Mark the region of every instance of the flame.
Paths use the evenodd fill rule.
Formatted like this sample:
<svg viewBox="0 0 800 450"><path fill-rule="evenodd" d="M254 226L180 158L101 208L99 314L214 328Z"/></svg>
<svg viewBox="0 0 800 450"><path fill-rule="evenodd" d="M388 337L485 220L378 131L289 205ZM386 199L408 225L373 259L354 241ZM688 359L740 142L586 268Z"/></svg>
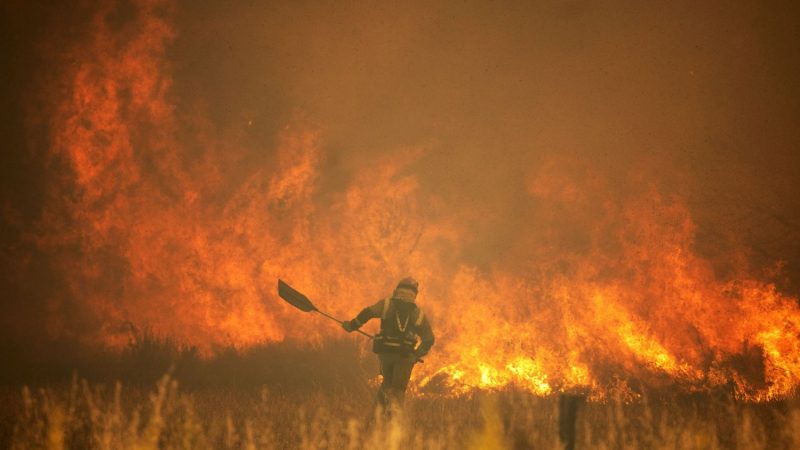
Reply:
<svg viewBox="0 0 800 450"><path fill-rule="evenodd" d="M574 161L556 157L539 169L531 168L524 194L531 206L524 220L530 232L519 235L513 254L499 256L488 270L461 261L458 254L471 240L469 222L482 212L462 211L423 188L411 168L428 150L421 148L402 149L358 170L341 190L322 190L320 184L326 156L323 133L300 118L290 119L269 153L215 136L194 113L185 113L174 97L166 51L175 35L168 2L142 1L124 34L109 28L106 8L96 15L87 40L74 48L72 69L59 74L66 89L50 116L52 160L67 166L51 181L50 199L36 231L39 246L53 256L56 269L68 283L63 297L54 297L48 324L51 334L76 334L83 340L117 348L127 344L131 325L198 347L207 355L224 346L243 347L292 339L314 344L340 335L341 331L297 312L276 298L276 278L285 278L333 314L348 318L390 291L395 280L410 273L421 280L420 303L432 319L438 339L433 352L415 374L415 388L423 392L442 385L450 395L514 385L540 395L577 388L601 396L616 386L627 390L629 380L696 390L732 385L741 399L764 400L792 394L800 381L800 313L796 301L742 269L724 280L716 274L711 261L694 251L696 226L680 195L665 194L657 181L639 173L630 176L623 194L607 178ZM61 313L72 300L90 315L81 331L65 322Z"/></svg>

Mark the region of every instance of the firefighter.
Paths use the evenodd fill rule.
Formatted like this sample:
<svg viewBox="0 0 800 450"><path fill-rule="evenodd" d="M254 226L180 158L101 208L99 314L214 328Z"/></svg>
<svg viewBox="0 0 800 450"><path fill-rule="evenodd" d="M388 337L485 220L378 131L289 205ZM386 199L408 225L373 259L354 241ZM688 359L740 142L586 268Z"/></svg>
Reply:
<svg viewBox="0 0 800 450"><path fill-rule="evenodd" d="M392 408L402 406L404 395L414 364L427 354L434 342L434 335L427 317L415 302L418 291L418 282L410 276L401 280L390 296L364 309L352 320L343 322L343 328L349 332L355 331L372 318L381 318L380 331L375 337L373 343L373 350L378 356L383 380L377 395L378 404L390 415Z"/></svg>

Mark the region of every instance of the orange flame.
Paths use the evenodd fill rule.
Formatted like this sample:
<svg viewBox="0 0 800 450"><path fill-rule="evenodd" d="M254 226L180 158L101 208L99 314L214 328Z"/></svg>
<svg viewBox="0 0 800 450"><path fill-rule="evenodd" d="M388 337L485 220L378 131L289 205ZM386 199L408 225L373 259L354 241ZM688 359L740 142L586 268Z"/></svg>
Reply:
<svg viewBox="0 0 800 450"><path fill-rule="evenodd" d="M439 340L428 360L415 374L419 390L442 384L453 394L515 385L541 395L565 389L586 389L598 396L634 378L655 385L678 385L694 391L731 384L742 399L763 400L791 394L800 381L800 312L795 299L783 295L772 285L741 272L724 280L716 275L710 261L694 252L695 224L680 198L661 194L656 180L632 179L624 196L591 170L556 158L540 172L531 171L526 194L532 211L524 218L531 231L520 236L513 254L501 256L490 270L481 270L458 259L470 236L464 221L481 219L427 192L408 169L426 150L406 149L358 172L342 189L331 193L318 187L325 156L322 133L296 119L279 135L272 159L241 145L211 138L180 113L171 93L172 81L165 53L174 33L160 1L142 2L126 34L110 29L104 9L95 18L89 40L74 50L74 69L63 74L69 88L51 118L53 155L68 163L69 176L53 179L52 196L38 232L40 246L55 256L59 272L68 280L68 298L79 299L98 326L78 333L86 340L118 348L128 341L127 323L200 347L207 355L222 346L242 347L291 339L314 343L340 335L340 330L298 314L275 296L276 278L287 279L337 316L349 317L390 290L394 281L410 273L421 280L420 302L431 317ZM56 299L49 326L53 334L74 332L60 318Z"/></svg>

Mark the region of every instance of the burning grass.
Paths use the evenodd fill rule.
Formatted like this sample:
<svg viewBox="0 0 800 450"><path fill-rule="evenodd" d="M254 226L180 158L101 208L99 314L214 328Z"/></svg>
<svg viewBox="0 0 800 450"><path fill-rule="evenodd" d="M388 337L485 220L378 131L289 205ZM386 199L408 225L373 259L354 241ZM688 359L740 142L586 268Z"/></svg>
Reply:
<svg viewBox="0 0 800 450"><path fill-rule="evenodd" d="M618 73L571 100L555 94L555 117L539 92L576 92L571 77L530 77L537 102L521 101L524 110L481 98L480 92L494 92L493 83L462 86L477 108L439 95L442 71L381 82L372 64L339 65L315 34L328 28L273 7L261 15L242 9L260 25L253 54L233 52L234 36L212 34L229 55L243 55L232 69L257 68L257 91L238 89L220 72L193 69L225 65L197 30L230 22L171 0L86 2L59 27L32 26L41 37L24 56L36 69L29 89L18 89L24 118L17 147L30 150L8 188L20 191L0 209L9 226L0 246L9 329L0 340L0 386L6 386L0 442L18 448L394 448L558 448L559 408L561 391L586 393L592 400L579 405L576 431L578 448L799 448L797 391L800 386L800 309L794 272L798 245L791 196L796 179L783 159L763 154L772 148L757 127L749 126L722 91L703 89L702 72L676 71L679 99L713 102L685 124L669 125L687 109L670 109L651 78L631 79L633 98L617 91ZM300 315L274 295L276 279L290 281L331 314L345 319L390 292L395 281L410 274L421 281L419 302L432 322L438 342L416 373L406 417L386 425L371 420L376 363L362 344L342 345L342 330ZM544 53L557 73L598 74L574 68L583 50L625 73L652 72L648 46L609 44L538 50L539 37L524 47L538 75ZM403 114L381 89L342 89L357 66L367 67L368 85L391 87L414 113ZM649 113L621 120L630 98L638 105L655 105L668 123ZM777 117L743 102L747 110L760 111L754 124L775 123L781 145L789 143ZM424 26L414 27L412 40L378 20L395 42L427 42ZM447 108L417 111L421 84L435 89L429 100ZM457 47L436 49L430 60L445 61L471 47L459 39ZM366 54L358 27L341 20L360 53ZM139 328L172 338L174 343L138 337ZM506 42L506 23L499 40L463 28L482 42ZM299 80L283 85L280 67L286 65ZM318 52L332 72L310 70ZM394 118L414 115L424 124L418 129ZM578 34L603 30L576 19ZM706 112L728 124L716 129ZM467 70L482 60L469 52ZM49 340L46 348L34 349L36 339ZM454 105L469 116L446 113ZM304 73L314 74L305 93ZM594 107L607 102L613 115ZM401 44L403 56L419 53Z"/></svg>
<svg viewBox="0 0 800 450"><path fill-rule="evenodd" d="M45 107L30 109L45 138L44 203L30 226L17 226L31 248L10 260L19 276L13 285L38 284L44 308L33 320L51 337L77 339L81 344L122 350L134 328L147 328L209 356L226 346L243 348L294 340L311 345L340 337L341 330L304 319L274 293L276 279L287 280L334 317L346 318L390 292L396 280L411 274L421 282L419 301L438 336L436 350L417 372L456 388L494 389L521 385L539 396L581 388L602 396L618 373L688 385L701 391L734 385L739 399L764 401L792 395L800 383L800 310L796 295L781 288L782 254L761 262L751 257L748 233L727 235L728 221L702 220L709 212L693 205L706 177L695 180L667 160L637 158L617 168L564 151L570 140L539 147L526 140L519 149L537 156L515 162L510 149L488 146L480 151L508 164L500 179L453 143L398 143L349 153L363 144L339 137L327 124L302 115L274 118L279 125L252 142L242 129L217 129L198 105L210 100L174 71L186 63L173 50L181 33L176 21L185 5L168 0L132 2L120 21L117 2L101 1L86 8L85 32L67 42L48 71ZM440 166L434 154L451 152L469 166L484 167L471 178L450 182L451 160ZM178 94L189 87L192 101ZM720 241L702 237L722 233Z"/></svg>

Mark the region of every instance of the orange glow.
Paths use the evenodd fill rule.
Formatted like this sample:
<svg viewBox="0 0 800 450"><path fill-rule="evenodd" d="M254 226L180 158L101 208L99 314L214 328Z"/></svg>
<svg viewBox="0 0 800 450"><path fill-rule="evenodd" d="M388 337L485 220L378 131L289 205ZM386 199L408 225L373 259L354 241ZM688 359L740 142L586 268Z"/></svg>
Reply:
<svg viewBox="0 0 800 450"><path fill-rule="evenodd" d="M426 153L422 148L403 149L358 170L340 190L321 190L319 180L326 162L325 132L298 119L290 120L265 158L253 158L254 150L185 124L189 119L177 112L165 51L176 33L158 11L165 5L155 1L141 4L134 33L114 34L98 14L90 40L75 50L75 70L64 72L69 94L60 99L51 120L54 157L67 161L69 175L52 180L51 199L38 231L40 247L58 256L57 268L69 282L68 295L84 303L100 326L79 333L85 341L120 349L130 338L129 324L201 349L206 356L227 345L239 348L291 339L312 344L344 335L336 326L298 312L276 297L276 279L284 278L332 314L347 319L388 292L400 277L410 274L421 280L420 303L432 319L438 341L432 352L415 373L415 390L425 393L444 387L448 395L515 385L540 396L564 390L585 390L598 398L634 379L657 387L674 384L690 391L732 385L740 399L764 400L792 394L800 382L800 311L796 301L744 269L724 280L714 272L711 262L695 251L696 224L682 198L661 193L657 182L640 173L631 177L629 194L616 196L604 177L565 158L528 171L527 199L543 212L526 220L531 233L520 233L514 253L486 269L461 261L458 255L472 238L466 219L482 212L465 211L426 191L408 167ZM582 240L569 251L556 244L565 239L564 219L581 230ZM74 333L53 317L48 324L52 333ZM762 363L755 374L739 361Z"/></svg>

